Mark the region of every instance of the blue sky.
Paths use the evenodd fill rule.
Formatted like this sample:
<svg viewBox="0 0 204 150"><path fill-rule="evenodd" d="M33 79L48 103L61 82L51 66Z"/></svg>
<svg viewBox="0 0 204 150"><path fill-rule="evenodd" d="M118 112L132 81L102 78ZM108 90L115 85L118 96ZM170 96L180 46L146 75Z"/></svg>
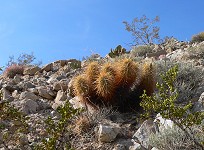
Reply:
<svg viewBox="0 0 204 150"><path fill-rule="evenodd" d="M136 17L140 17L145 14L149 18L160 17L160 22L157 24L160 28L160 37L173 36L180 40L190 40L191 36L204 30L204 17L203 12L204 0L0 0L0 66L5 66L8 60L9 56L13 55L16 57L23 53L29 53L33 52L38 60L42 60L43 64L49 63L56 60L73 58L80 59L84 56L88 56L92 53L98 53L104 56L109 52L110 48L114 48L120 44L125 48L129 49L128 43L132 42L132 37L125 29L123 21L131 21Z"/></svg>

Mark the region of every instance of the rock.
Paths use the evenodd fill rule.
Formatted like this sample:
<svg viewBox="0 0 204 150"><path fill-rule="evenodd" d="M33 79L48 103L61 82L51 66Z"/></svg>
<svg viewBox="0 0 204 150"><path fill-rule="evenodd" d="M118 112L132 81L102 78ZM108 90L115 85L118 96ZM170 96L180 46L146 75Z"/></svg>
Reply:
<svg viewBox="0 0 204 150"><path fill-rule="evenodd" d="M0 145L3 141L3 134L4 133L0 132Z"/></svg>
<svg viewBox="0 0 204 150"><path fill-rule="evenodd" d="M142 147L141 144L140 144L136 142L134 142L134 145L129 147L129 150L146 150L146 148Z"/></svg>
<svg viewBox="0 0 204 150"><path fill-rule="evenodd" d="M36 86L30 82L25 82L23 85L24 89L33 88L37 87Z"/></svg>
<svg viewBox="0 0 204 150"><path fill-rule="evenodd" d="M13 98L8 90L5 89L7 88L2 88L1 93L2 91L3 97L2 98L3 100L12 101L15 99Z"/></svg>
<svg viewBox="0 0 204 150"><path fill-rule="evenodd" d="M13 82L16 84L18 84L21 80L21 76L18 74L13 78Z"/></svg>
<svg viewBox="0 0 204 150"><path fill-rule="evenodd" d="M155 147L154 147L150 150L160 150L158 149Z"/></svg>
<svg viewBox="0 0 204 150"><path fill-rule="evenodd" d="M161 113L157 114L155 120L154 121L155 125L154 123L155 126L155 130L156 128L157 132L163 132L165 129L172 128L174 125L173 121L168 119L164 119L160 114Z"/></svg>
<svg viewBox="0 0 204 150"><path fill-rule="evenodd" d="M97 132L99 142L111 142L115 140L116 136L120 133L120 129L118 125L117 127L117 124L113 125L107 125L99 124L98 134Z"/></svg>
<svg viewBox="0 0 204 150"><path fill-rule="evenodd" d="M69 61L65 60L60 60L60 62L59 62L62 67L64 67L67 63Z"/></svg>
<svg viewBox="0 0 204 150"><path fill-rule="evenodd" d="M74 78L72 78L68 84L68 96L70 97L74 97L74 87L73 89Z"/></svg>
<svg viewBox="0 0 204 150"><path fill-rule="evenodd" d="M19 99L20 96L17 90L16 89L13 93L12 91L12 97L16 98L14 99Z"/></svg>
<svg viewBox="0 0 204 150"><path fill-rule="evenodd" d="M49 90L47 88L43 87L39 87L38 90L39 96L43 97L44 98L52 100L54 98L49 94Z"/></svg>
<svg viewBox="0 0 204 150"><path fill-rule="evenodd" d="M204 113L204 91L200 96L199 100L196 102L195 103L193 107L193 112L198 112L203 111Z"/></svg>
<svg viewBox="0 0 204 150"><path fill-rule="evenodd" d="M40 67L36 66L31 66L33 67L29 67L24 69L24 73L22 74L27 75L34 75L36 72L41 70Z"/></svg>
<svg viewBox="0 0 204 150"><path fill-rule="evenodd" d="M26 91L24 93L23 91L20 95L20 99L29 99L36 100L40 98L33 93Z"/></svg>
<svg viewBox="0 0 204 150"><path fill-rule="evenodd" d="M28 135L22 134L20 135L18 141L19 139L19 145L23 146L29 144L29 142L27 136Z"/></svg>
<svg viewBox="0 0 204 150"><path fill-rule="evenodd" d="M38 109L38 105L36 101L29 99L24 99L22 102L22 110L21 108L22 112L24 112L26 114L36 113Z"/></svg>
<svg viewBox="0 0 204 150"><path fill-rule="evenodd" d="M143 146L148 149L150 148L149 141L149 137L152 133L156 133L156 132L153 120L149 120L151 119L144 121L140 128L139 128L133 136L133 139L135 139L136 143L140 143Z"/></svg>
<svg viewBox="0 0 204 150"><path fill-rule="evenodd" d="M130 139L118 139L117 142L117 144L115 145L113 150L135 150L134 147L134 146L136 142L134 140Z"/></svg>
<svg viewBox="0 0 204 150"><path fill-rule="evenodd" d="M68 88L68 81L65 79L63 79L59 81L54 83L53 88L53 89L57 91L61 90L66 91Z"/></svg>
<svg viewBox="0 0 204 150"><path fill-rule="evenodd" d="M66 94L62 91L61 90L57 92L57 95L54 101L56 102L52 105L53 110L54 109L55 110L60 106L64 105L65 104L65 100L67 100L67 98Z"/></svg>
<svg viewBox="0 0 204 150"><path fill-rule="evenodd" d="M53 70L53 63L49 63L51 64L48 64L42 67L41 72L45 71L48 72Z"/></svg>
<svg viewBox="0 0 204 150"><path fill-rule="evenodd" d="M54 101L56 102L54 103L60 103L61 101L65 101L67 98L66 94L62 91L60 89L57 93L57 95Z"/></svg>

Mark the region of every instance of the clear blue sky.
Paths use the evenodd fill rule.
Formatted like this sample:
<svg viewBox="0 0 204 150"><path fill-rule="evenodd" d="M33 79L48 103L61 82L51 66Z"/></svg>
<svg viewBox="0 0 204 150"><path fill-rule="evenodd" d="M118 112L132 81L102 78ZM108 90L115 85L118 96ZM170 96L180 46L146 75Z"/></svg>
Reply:
<svg viewBox="0 0 204 150"><path fill-rule="evenodd" d="M159 24L161 37L168 36L173 36L180 40L190 40L191 36L204 30L204 17L203 13L204 5L204 0L0 0L0 66L5 66L9 56L13 55L16 57L22 53L34 53L38 60L42 60L44 65L45 64L56 60L73 58L80 59L84 56L88 56L92 53L98 53L103 56L109 52L110 48L113 48L120 44L128 49L127 43L132 42L131 34L125 31L125 25L121 22L126 21L130 22L134 17L140 17L144 14L149 18L153 18L158 15L161 18Z"/></svg>

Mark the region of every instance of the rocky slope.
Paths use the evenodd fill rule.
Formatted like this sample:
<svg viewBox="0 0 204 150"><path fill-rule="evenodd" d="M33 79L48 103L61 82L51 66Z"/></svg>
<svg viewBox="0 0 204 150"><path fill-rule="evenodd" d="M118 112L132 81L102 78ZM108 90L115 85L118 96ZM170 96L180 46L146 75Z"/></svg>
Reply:
<svg viewBox="0 0 204 150"><path fill-rule="evenodd" d="M30 118L27 121L29 127L26 134L22 134L20 140L15 142L7 143L9 149L14 149L18 147L20 149L33 149L33 145L40 141L44 137L46 136L45 129L45 120L49 115L53 118L57 117L56 109L64 104L67 99L76 107L83 107L83 105L77 97L73 97L72 86L72 78L83 70L88 60L83 61L82 63L74 59L69 60L61 60L53 62L42 67L32 66L28 66L24 71L23 75L17 75L13 78L7 78L2 74L0 78L0 88L3 95L1 102L6 101L13 105ZM125 113L123 114L105 109L103 111L97 112L98 116L94 116L95 118L99 118L92 132L88 132L92 135L78 136L72 143L76 149L107 149L122 150L157 149L152 147L148 144L148 140L150 133L159 132L168 126L172 126L172 122L169 120L164 120L161 116L157 115L157 121L159 118L162 123L157 131L154 122L149 120L140 123L136 121L137 114L133 113ZM191 44L187 42L182 42L172 39L165 43L158 45L154 45L153 51L147 54L145 60L150 60L157 63L160 62L186 62L196 67L204 72L204 42L202 43ZM197 96L194 97L194 110L199 111L204 111L204 79L197 88ZM19 123L12 123L1 120L0 123L6 127L0 131L0 150L6 149L3 144L3 133L8 130L15 130ZM102 58L98 55L93 55L88 59L92 59L104 61L113 61L110 57ZM127 55L131 57L131 52Z"/></svg>

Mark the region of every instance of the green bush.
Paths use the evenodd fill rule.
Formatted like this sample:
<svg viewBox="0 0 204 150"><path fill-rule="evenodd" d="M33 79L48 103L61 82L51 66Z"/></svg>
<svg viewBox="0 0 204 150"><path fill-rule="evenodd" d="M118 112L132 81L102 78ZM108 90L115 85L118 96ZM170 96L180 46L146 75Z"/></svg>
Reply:
<svg viewBox="0 0 204 150"><path fill-rule="evenodd" d="M141 96L142 100L140 104L143 108L145 112L143 116L148 117L152 117L156 114L160 113L161 114L163 118L172 120L176 126L180 128L194 143L196 145L202 149L204 149L204 145L201 143L204 141L199 141L195 136L191 130L192 125L197 125L201 124L201 123L204 118L204 112L196 112L192 113L191 114L190 109L192 106L191 102L185 105L178 105L175 103L177 99L179 94L176 89L174 83L177 77L178 71L178 66L175 66L162 75L161 74L162 82L163 83L158 84L157 82L157 86L158 92L151 96L149 96L145 93Z"/></svg>
<svg viewBox="0 0 204 150"><path fill-rule="evenodd" d="M15 75L20 74L18 75L23 75L24 67L23 65L12 64L11 66L8 66L4 72L4 74L6 77L13 78Z"/></svg>
<svg viewBox="0 0 204 150"><path fill-rule="evenodd" d="M204 32L201 32L197 34L192 36L191 42L193 43L197 42L201 42L204 41Z"/></svg>

